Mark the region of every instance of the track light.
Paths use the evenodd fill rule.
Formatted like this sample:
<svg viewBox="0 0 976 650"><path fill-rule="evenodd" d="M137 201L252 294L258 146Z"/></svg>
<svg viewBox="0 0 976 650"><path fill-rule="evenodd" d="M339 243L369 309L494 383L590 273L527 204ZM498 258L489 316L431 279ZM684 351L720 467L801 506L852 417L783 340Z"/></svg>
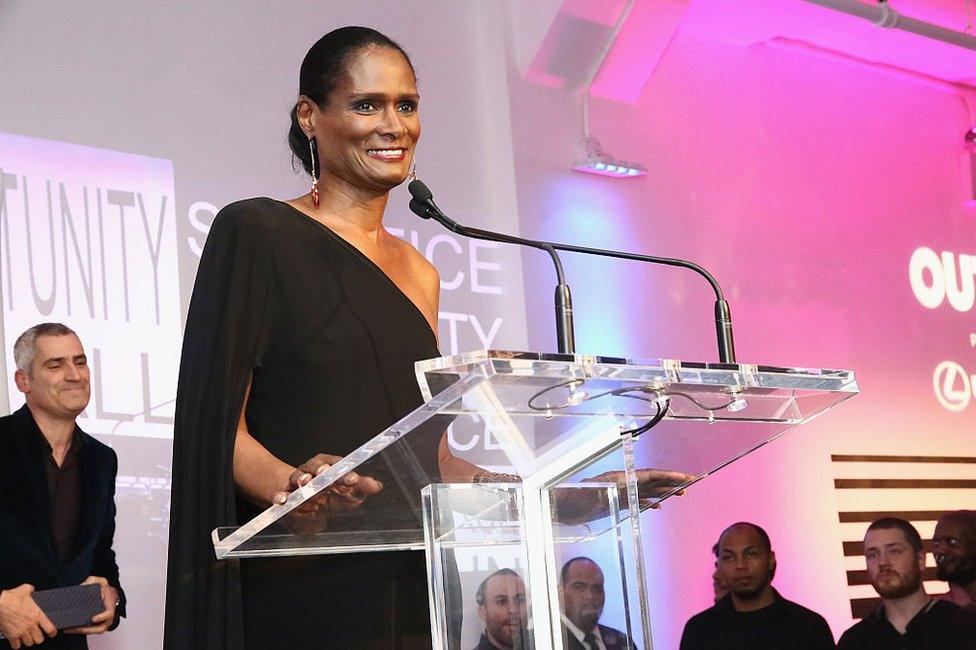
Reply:
<svg viewBox="0 0 976 650"><path fill-rule="evenodd" d="M601 158L583 160L573 167L574 170L589 173L620 178L631 178L646 175L648 171L640 164L621 161L605 156Z"/></svg>
<svg viewBox="0 0 976 650"><path fill-rule="evenodd" d="M620 160L602 152L599 142L590 135L589 116L589 100L593 83L619 34L622 27L635 3L635 0L627 0L612 29L609 37L593 66L581 90L581 112L582 142L585 152L583 156L572 168L577 171L618 178L634 178L648 174L646 167L641 164Z"/></svg>
<svg viewBox="0 0 976 650"><path fill-rule="evenodd" d="M589 138L585 141L586 155L572 168L576 171L619 178L634 178L646 175L648 170L642 164L620 160L602 152L599 144L594 138Z"/></svg>

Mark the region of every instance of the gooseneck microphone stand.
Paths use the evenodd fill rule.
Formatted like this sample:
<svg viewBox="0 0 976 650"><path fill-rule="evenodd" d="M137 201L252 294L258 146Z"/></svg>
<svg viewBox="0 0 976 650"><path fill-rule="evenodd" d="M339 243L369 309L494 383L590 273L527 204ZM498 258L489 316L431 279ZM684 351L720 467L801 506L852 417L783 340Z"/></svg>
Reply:
<svg viewBox="0 0 976 650"><path fill-rule="evenodd" d="M617 258L690 269L706 279L714 291L716 298L714 309L714 314L720 363L731 364L736 364L730 309L722 290L714 276L702 267L692 262L675 258L668 258L617 251L557 243L551 243L553 249L585 254Z"/></svg>
<svg viewBox="0 0 976 650"><path fill-rule="evenodd" d="M569 288L565 283L563 272L556 250L645 262L689 269L703 277L711 286L716 297L714 315L720 363L736 364L730 309L719 284L712 274L702 267L692 262L675 258L669 258L550 242L530 240L468 227L459 224L443 213L434 203L431 192L422 181L413 180L408 187L411 194L410 209L424 219L432 218L457 234L480 239L525 245L545 250L550 253L556 266L559 285L556 289L557 332L560 352L575 352L572 316L572 310Z"/></svg>
<svg viewBox="0 0 976 650"><path fill-rule="evenodd" d="M575 339L572 302L570 288L566 283L562 264L553 244L464 226L456 222L442 212L433 201L432 194L423 182L415 179L409 183L408 189L413 197L410 202L410 209L421 218L427 219L432 218L459 235L483 240L522 245L546 251L550 256L554 264L557 280L554 299L556 320L557 349L560 354L575 354Z"/></svg>

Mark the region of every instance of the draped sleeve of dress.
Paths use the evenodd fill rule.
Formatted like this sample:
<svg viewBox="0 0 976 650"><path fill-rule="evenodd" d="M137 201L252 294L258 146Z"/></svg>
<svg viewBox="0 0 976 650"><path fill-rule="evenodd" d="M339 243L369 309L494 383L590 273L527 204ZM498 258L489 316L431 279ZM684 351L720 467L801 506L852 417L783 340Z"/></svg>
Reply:
<svg viewBox="0 0 976 650"><path fill-rule="evenodd" d="M400 637L430 636L423 554L406 552L216 561L210 535L212 528L242 524L257 511L237 499L231 467L236 428L248 380L252 386L245 414L250 433L279 459L296 466L318 453L347 454L423 402L413 371L415 361L438 356L435 336L423 314L376 265L331 230L285 203L263 198L232 203L217 214L202 255L187 317L179 378L174 432L173 477L164 646L167 650L284 647L292 642L334 648L398 647ZM429 443L414 450L427 471L435 474L437 438L432 435Z"/></svg>

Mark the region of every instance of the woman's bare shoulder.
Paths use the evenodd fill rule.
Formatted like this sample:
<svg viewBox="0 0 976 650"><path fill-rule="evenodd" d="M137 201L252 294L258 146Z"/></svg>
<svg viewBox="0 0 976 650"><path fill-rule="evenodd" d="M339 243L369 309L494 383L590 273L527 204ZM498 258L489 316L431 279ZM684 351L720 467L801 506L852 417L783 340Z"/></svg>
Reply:
<svg viewBox="0 0 976 650"><path fill-rule="evenodd" d="M410 274L418 280L431 304L437 306L440 290L440 277L436 267L413 246L408 242L394 236L398 250Z"/></svg>
<svg viewBox="0 0 976 650"><path fill-rule="evenodd" d="M436 267L415 248L408 242L401 240L402 244L405 248L412 270L425 280L425 282L436 283L439 289L439 275Z"/></svg>

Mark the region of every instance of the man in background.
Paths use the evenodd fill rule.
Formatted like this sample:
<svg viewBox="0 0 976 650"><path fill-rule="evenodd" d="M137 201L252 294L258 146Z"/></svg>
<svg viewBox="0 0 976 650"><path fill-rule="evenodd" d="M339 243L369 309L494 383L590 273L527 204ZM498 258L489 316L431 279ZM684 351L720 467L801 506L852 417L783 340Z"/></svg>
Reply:
<svg viewBox="0 0 976 650"><path fill-rule="evenodd" d="M115 627L124 612L124 599L112 544L115 527L114 491L118 458L113 450L87 435L75 422L88 403L90 394L88 361L77 334L60 323L44 323L30 328L17 339L14 348L16 386L25 396L26 404L13 414L0 419L0 631L6 638L0 645L15 648L40 644L46 649L86 649L86 635L103 633ZM98 584L104 610L94 616L88 625L59 632L32 597L35 591L81 584Z"/></svg>
<svg viewBox="0 0 976 650"><path fill-rule="evenodd" d="M874 589L883 598L881 606L845 632L838 643L838 648L845 650L879 650L891 648L910 650L971 650L976 647L976 616L945 600L933 600L925 592L921 575L925 567L925 554L919 532L908 522L899 518L886 517L875 521L869 526L864 539L864 552L868 576Z"/></svg>
<svg viewBox="0 0 976 650"><path fill-rule="evenodd" d="M826 650L834 648L833 638L828 625L822 616L783 597L770 585L777 565L769 537L763 529L753 523L739 522L728 527L720 536L718 561L719 575L728 584L730 592L710 608L692 617L685 626L680 646L681 650L756 650L786 648L798 650Z"/></svg>
<svg viewBox="0 0 976 650"><path fill-rule="evenodd" d="M602 570L594 561L586 557L576 557L566 562L562 568L560 584L560 599L564 644L566 650L612 650L633 648L634 644L629 641L626 634L613 628L598 623L603 611L605 600L604 577Z"/></svg>
<svg viewBox="0 0 976 650"><path fill-rule="evenodd" d="M937 578L947 581L950 591L941 597L976 614L976 511L968 510L960 510L943 514L937 522L933 538L933 553L937 567Z"/></svg>
<svg viewBox="0 0 976 650"><path fill-rule="evenodd" d="M716 603L729 593L729 588L719 569L719 546L716 542L712 548L712 553L714 557L714 568L712 576L713 600Z"/></svg>
<svg viewBox="0 0 976 650"><path fill-rule="evenodd" d="M526 650L531 646L528 642L529 635L527 631L528 617L524 582L518 574L511 569L503 568L489 575L480 585L476 593L476 602L478 606L478 615L485 625L484 631L475 650Z"/></svg>

